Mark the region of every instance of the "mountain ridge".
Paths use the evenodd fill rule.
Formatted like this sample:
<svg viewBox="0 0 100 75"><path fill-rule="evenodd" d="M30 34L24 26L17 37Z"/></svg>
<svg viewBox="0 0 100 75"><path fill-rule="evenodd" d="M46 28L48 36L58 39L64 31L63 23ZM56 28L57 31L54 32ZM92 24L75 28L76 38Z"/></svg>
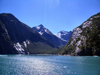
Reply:
<svg viewBox="0 0 100 75"><path fill-rule="evenodd" d="M18 54L16 53L20 54L19 53L23 54L23 53L27 54L29 52L31 54L47 53L49 53L57 49L57 47L56 47L51 43L47 40L45 39L34 30L25 24L21 22L15 17L11 14L3 13L1 14L0 15L0 32L1 30L0 35L0 54Z"/></svg>
<svg viewBox="0 0 100 75"><path fill-rule="evenodd" d="M60 49L62 50L61 54L68 54L78 56L76 55L82 56L86 56L84 55L89 56L97 55L100 56L100 46L99 48L100 40L100 13L98 13L92 16L84 22L79 26L73 30L72 36L71 37L66 45L62 48Z"/></svg>
<svg viewBox="0 0 100 75"><path fill-rule="evenodd" d="M64 41L55 36L54 34L42 25L38 25L40 26L36 26L32 28L35 30L46 39L52 43L56 46L60 48L66 44L67 42Z"/></svg>

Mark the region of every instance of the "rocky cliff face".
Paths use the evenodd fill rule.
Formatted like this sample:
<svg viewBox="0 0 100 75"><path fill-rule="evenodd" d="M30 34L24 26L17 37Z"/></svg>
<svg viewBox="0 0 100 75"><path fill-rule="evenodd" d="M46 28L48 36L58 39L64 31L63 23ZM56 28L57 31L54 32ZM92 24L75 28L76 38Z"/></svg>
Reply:
<svg viewBox="0 0 100 75"><path fill-rule="evenodd" d="M18 53L25 54L29 53L34 54L45 53L49 53L55 50L56 49L57 49L54 45L47 40L45 39L34 30L23 23L21 22L11 14L2 13L4 14L0 14L0 54L16 54Z"/></svg>
<svg viewBox="0 0 100 75"><path fill-rule="evenodd" d="M63 51L62 50L61 54L65 54L78 55L100 55L100 45L99 47L100 43L100 13L97 14L91 17L86 21L83 23L78 27L74 29L71 37L68 42L62 49Z"/></svg>
<svg viewBox="0 0 100 75"><path fill-rule="evenodd" d="M62 40L54 35L54 34L42 25L40 25L36 27L33 27L34 31L35 30L46 39L59 48L60 48L66 44L67 42Z"/></svg>

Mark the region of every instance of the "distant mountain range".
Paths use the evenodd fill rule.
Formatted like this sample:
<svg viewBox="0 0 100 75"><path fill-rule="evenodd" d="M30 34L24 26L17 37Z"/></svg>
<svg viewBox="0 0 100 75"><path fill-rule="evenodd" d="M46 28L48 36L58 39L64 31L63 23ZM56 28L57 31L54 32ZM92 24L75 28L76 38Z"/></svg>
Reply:
<svg viewBox="0 0 100 75"><path fill-rule="evenodd" d="M45 39L33 29L28 26L25 24L21 22L15 17L11 14L7 13L3 13L1 14L0 15L0 54L18 54L16 53L20 54L18 53L23 54L29 54L27 53L34 54L38 54L51 53L58 49L55 45L54 47L54 44Z"/></svg>
<svg viewBox="0 0 100 75"><path fill-rule="evenodd" d="M72 31L67 32L69 31L61 31L56 34L55 35L62 40L67 42L71 36L72 35Z"/></svg>
<svg viewBox="0 0 100 75"><path fill-rule="evenodd" d="M40 25L32 28L35 30L46 39L52 43L56 46L60 48L66 44L67 42L66 41L61 39L56 36L49 30L42 25Z"/></svg>
<svg viewBox="0 0 100 75"><path fill-rule="evenodd" d="M64 47L60 49L62 51L61 54L65 54L76 55L80 55L80 56L84 55L82 56L87 55L89 56L94 55L99 55L100 57L100 13L97 14L92 16L86 21L81 24L81 25L74 29L71 37L68 42Z"/></svg>
<svg viewBox="0 0 100 75"><path fill-rule="evenodd" d="M15 17L12 14L8 13L4 13L0 14L0 54L33 54L56 54L58 53L64 55L85 56L89 56L96 55L100 56L100 13L97 14L92 16L84 22L79 26L72 31L61 31L54 35L54 34L42 25L41 25L31 28L25 24L21 22Z"/></svg>

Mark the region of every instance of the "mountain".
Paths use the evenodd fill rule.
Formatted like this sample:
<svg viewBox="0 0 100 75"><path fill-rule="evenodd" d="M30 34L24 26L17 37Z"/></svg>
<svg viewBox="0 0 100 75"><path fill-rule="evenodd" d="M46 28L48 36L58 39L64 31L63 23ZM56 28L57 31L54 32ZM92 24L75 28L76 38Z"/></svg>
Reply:
<svg viewBox="0 0 100 75"><path fill-rule="evenodd" d="M43 37L39 34L36 31L25 24L21 22L15 17L12 14L8 13L3 13L1 14L0 15L0 54L18 54L16 53L20 54L18 53L25 54L29 53L32 54L49 53L54 51L58 48L56 47L50 42Z"/></svg>
<svg viewBox="0 0 100 75"><path fill-rule="evenodd" d="M69 31L61 31L56 34L55 35L62 40L67 42L71 36L72 35L72 31L67 32Z"/></svg>
<svg viewBox="0 0 100 75"><path fill-rule="evenodd" d="M52 43L56 46L60 48L60 47L64 46L67 42L62 40L57 37L50 31L42 25L40 25L36 27L33 27L34 31L35 30L46 39Z"/></svg>
<svg viewBox="0 0 100 75"><path fill-rule="evenodd" d="M85 55L90 55L88 56L96 55L100 56L100 13L96 13L98 14L91 16L88 20L83 23L78 27L74 29L71 37L68 42L65 46L60 49L62 50L61 54L65 54L78 55L82 56Z"/></svg>

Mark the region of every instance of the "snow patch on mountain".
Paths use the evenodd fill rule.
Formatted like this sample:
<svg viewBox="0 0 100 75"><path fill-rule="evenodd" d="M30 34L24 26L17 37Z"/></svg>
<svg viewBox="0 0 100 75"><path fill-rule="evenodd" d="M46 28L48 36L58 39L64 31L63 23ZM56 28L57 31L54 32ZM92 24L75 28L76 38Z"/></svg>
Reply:
<svg viewBox="0 0 100 75"><path fill-rule="evenodd" d="M25 41L23 43L26 48L27 46L27 45Z"/></svg>
<svg viewBox="0 0 100 75"><path fill-rule="evenodd" d="M15 44L14 43L14 48L19 52L17 53L24 54L24 49L23 49L21 44L19 42Z"/></svg>
<svg viewBox="0 0 100 75"><path fill-rule="evenodd" d="M40 27L35 27L38 29L40 29Z"/></svg>
<svg viewBox="0 0 100 75"><path fill-rule="evenodd" d="M43 35L43 32L40 31L39 34L42 35Z"/></svg>
<svg viewBox="0 0 100 75"><path fill-rule="evenodd" d="M29 40L27 40L23 42L25 48L26 47L27 47L28 44L30 44Z"/></svg>
<svg viewBox="0 0 100 75"><path fill-rule="evenodd" d="M30 44L30 41L28 40L25 41L27 42L25 43Z"/></svg>
<svg viewBox="0 0 100 75"><path fill-rule="evenodd" d="M23 44L22 46L19 42L15 44L14 43L14 47L18 52L20 54L25 54L25 51L23 47L27 48L28 44L30 44L30 41L28 40L24 41L23 40Z"/></svg>

